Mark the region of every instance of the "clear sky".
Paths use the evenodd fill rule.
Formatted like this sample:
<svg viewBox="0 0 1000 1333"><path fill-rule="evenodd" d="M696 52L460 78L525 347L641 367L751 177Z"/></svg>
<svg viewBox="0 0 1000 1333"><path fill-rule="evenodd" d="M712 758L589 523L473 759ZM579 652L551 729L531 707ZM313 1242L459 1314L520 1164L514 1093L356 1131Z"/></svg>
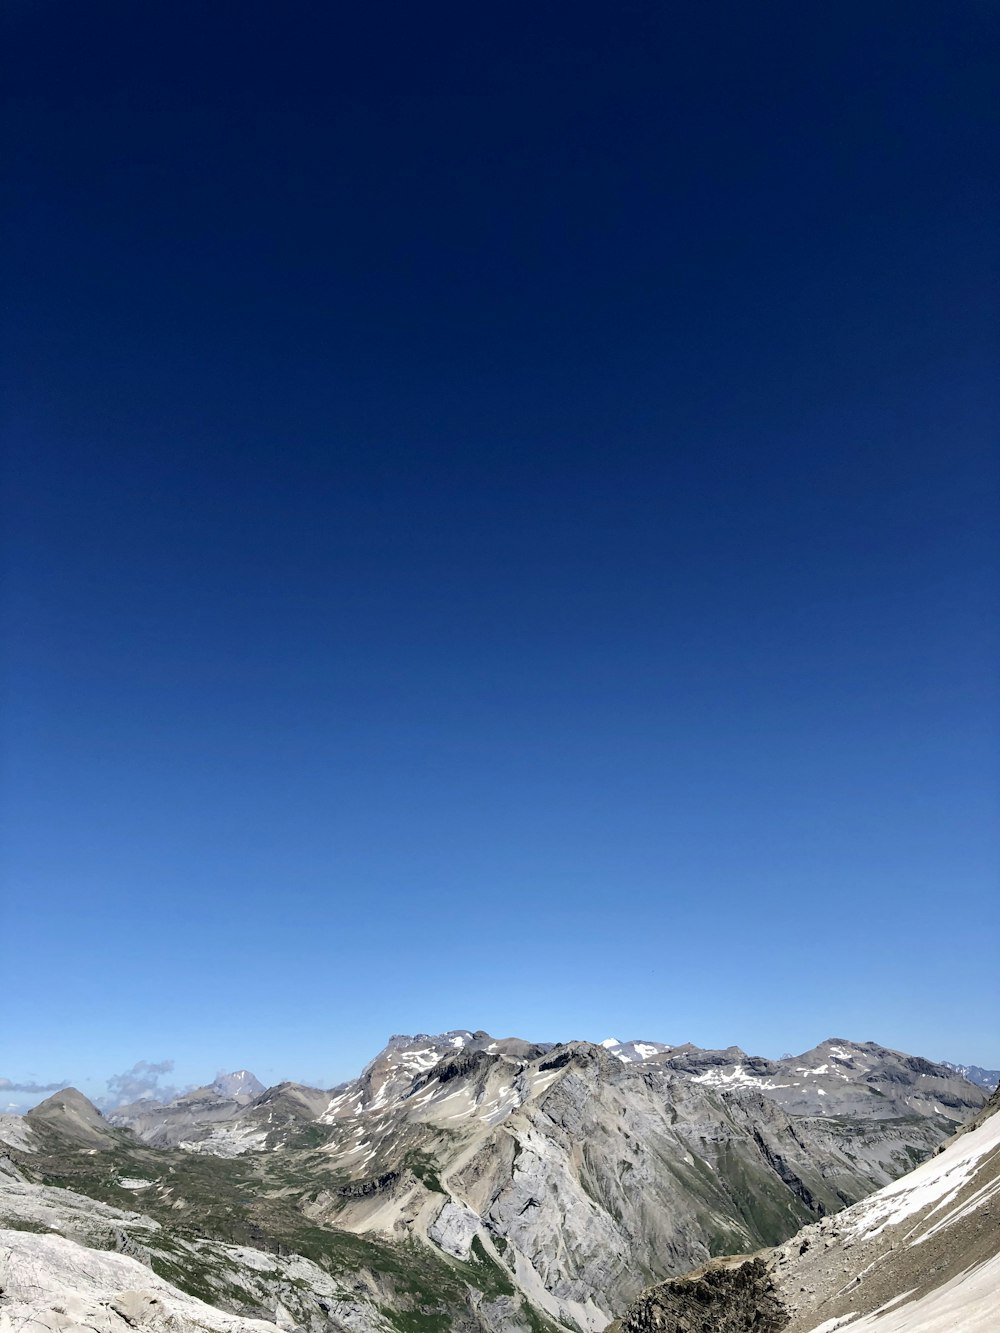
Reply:
<svg viewBox="0 0 1000 1333"><path fill-rule="evenodd" d="M998 1067L998 465L995 410L997 193L990 177L1000 13L989 3L438 4L12 3L3 9L9 203L3 250L4 736L1 1075L15 1085L70 1080L90 1088L138 1061L174 1061L179 1084L239 1066L328 1085L353 1073L394 1032L469 1027L542 1039L643 1037L782 1054L835 1034Z"/></svg>

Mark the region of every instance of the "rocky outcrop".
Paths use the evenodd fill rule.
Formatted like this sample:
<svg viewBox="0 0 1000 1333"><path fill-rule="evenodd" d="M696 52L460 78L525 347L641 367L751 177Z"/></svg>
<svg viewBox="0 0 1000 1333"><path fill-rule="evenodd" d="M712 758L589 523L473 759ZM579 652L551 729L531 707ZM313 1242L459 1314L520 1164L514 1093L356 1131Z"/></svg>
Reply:
<svg viewBox="0 0 1000 1333"><path fill-rule="evenodd" d="M101 1333L124 1333L125 1325L155 1333L203 1330L218 1333L261 1333L275 1325L287 1333L293 1326L305 1333L388 1333L392 1326L379 1311L379 1288L354 1279L348 1284L335 1279L315 1263L299 1255L281 1256L252 1248L184 1238L141 1213L126 1212L62 1189L20 1183L0 1189L0 1330L68 1330L82 1328Z"/></svg>
<svg viewBox="0 0 1000 1333"><path fill-rule="evenodd" d="M474 1238L482 1226L482 1221L478 1214L453 1200L448 1200L428 1228L428 1237L447 1253L461 1259L468 1258Z"/></svg>
<svg viewBox="0 0 1000 1333"><path fill-rule="evenodd" d="M152 1274L146 1267L126 1255L98 1252L59 1236L0 1230L0 1331L28 1330L32 1333L60 1333L86 1329L98 1333L124 1333L137 1329L161 1333L280 1333L276 1324L234 1316L198 1300Z"/></svg>
<svg viewBox="0 0 1000 1333"><path fill-rule="evenodd" d="M400 1181L400 1173L395 1171L389 1171L364 1180L349 1182L337 1190L338 1197L345 1199L354 1199L365 1198L388 1191Z"/></svg>
<svg viewBox="0 0 1000 1333"><path fill-rule="evenodd" d="M788 1325L788 1312L780 1298L769 1266L762 1258L752 1258L737 1262L723 1260L700 1270L660 1284L648 1297L634 1307L620 1323L620 1333L781 1333Z"/></svg>

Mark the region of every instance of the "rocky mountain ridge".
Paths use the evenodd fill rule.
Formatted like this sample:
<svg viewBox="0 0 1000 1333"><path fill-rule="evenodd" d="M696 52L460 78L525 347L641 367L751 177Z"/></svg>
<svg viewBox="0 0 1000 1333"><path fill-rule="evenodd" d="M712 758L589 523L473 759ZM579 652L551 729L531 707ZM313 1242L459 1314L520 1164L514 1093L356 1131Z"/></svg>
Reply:
<svg viewBox="0 0 1000 1333"><path fill-rule="evenodd" d="M112 1123L130 1128L147 1142L227 1155L275 1145L284 1128L295 1122L335 1123L346 1115L360 1115L403 1105L435 1071L436 1078L454 1071L461 1052L460 1068L485 1067L493 1056L524 1063L544 1058L551 1050L596 1049L591 1043L533 1043L514 1038L498 1040L481 1031L456 1030L441 1035L395 1035L357 1078L325 1092L289 1082L258 1091L256 1098L227 1096L217 1083L185 1094L164 1106L147 1100L111 1112ZM886 1119L898 1115L935 1115L958 1120L971 1111L966 1077L957 1068L900 1053L871 1042L858 1043L832 1037L806 1053L775 1060L749 1055L736 1045L721 1051L655 1042L605 1040L599 1048L622 1064L662 1070L715 1090L754 1089L793 1115L847 1115L863 1119ZM324 1096L329 1098L323 1110L313 1117Z"/></svg>
<svg viewBox="0 0 1000 1333"><path fill-rule="evenodd" d="M985 1095L941 1066L879 1046L833 1039L798 1057L780 1061L662 1043L545 1044L458 1030L437 1036L394 1037L357 1078L329 1091L282 1083L241 1104L228 1087L200 1089L161 1108L142 1102L105 1119L78 1094L60 1093L25 1116L5 1159L20 1179L0 1190L0 1205L14 1190L62 1188L127 1213L138 1205L149 1226L117 1228L151 1253L160 1276L190 1286L240 1316L272 1319L279 1304L298 1325L359 1330L414 1327L486 1333L567 1328L596 1333L649 1282L731 1251L748 1252L783 1241L804 1223L824 1218L903 1174L983 1104ZM318 1303L250 1252L316 1263L343 1298L353 1300L351 1322L332 1323Z"/></svg>
<svg viewBox="0 0 1000 1333"><path fill-rule="evenodd" d="M112 1123L130 1128L146 1141L163 1146L181 1146L188 1126L195 1126L208 1137L213 1124L233 1119L269 1090L249 1071L241 1070L230 1073L220 1073L211 1084L187 1091L166 1103L159 1103L152 1096L117 1108L108 1114Z"/></svg>

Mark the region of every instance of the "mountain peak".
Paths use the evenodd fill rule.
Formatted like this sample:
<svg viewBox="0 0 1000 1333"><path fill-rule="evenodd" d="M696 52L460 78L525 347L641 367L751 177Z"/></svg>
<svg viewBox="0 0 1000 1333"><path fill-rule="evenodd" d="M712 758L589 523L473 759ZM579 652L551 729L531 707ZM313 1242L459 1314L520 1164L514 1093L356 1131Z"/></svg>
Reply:
<svg viewBox="0 0 1000 1333"><path fill-rule="evenodd" d="M224 1098L249 1102L255 1099L265 1091L265 1087L252 1072L244 1069L228 1073L220 1072L211 1086L213 1091Z"/></svg>
<svg viewBox="0 0 1000 1333"><path fill-rule="evenodd" d="M100 1111L77 1088L69 1087L52 1095L26 1113L25 1120L35 1129L54 1131L62 1137L93 1143L104 1140L115 1132Z"/></svg>
<svg viewBox="0 0 1000 1333"><path fill-rule="evenodd" d="M30 1110L26 1115L38 1118L42 1115L49 1116L60 1113L70 1113L83 1116L94 1123L104 1123L104 1117L95 1105L75 1087L70 1086L53 1094Z"/></svg>

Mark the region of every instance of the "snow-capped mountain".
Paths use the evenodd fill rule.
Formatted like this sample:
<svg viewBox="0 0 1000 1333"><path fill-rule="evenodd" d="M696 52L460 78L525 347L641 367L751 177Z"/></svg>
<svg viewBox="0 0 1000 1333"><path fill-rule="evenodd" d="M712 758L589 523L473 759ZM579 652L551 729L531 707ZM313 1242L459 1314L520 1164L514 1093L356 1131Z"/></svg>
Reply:
<svg viewBox="0 0 1000 1333"><path fill-rule="evenodd" d="M356 1078L325 1093L287 1082L267 1091L247 1072L219 1077L211 1086L190 1092L163 1106L146 1100L114 1111L111 1122L130 1128L147 1142L225 1154L276 1145L305 1124L334 1125L352 1117L390 1109L409 1116L433 1097L414 1098L433 1079L466 1077L499 1061L517 1066L544 1059L556 1046L513 1038L497 1039L482 1031L456 1030L436 1035L394 1035ZM608 1038L595 1048L584 1042L568 1044L602 1051L622 1065L657 1071L715 1091L754 1090L795 1116L846 1115L862 1120L880 1120L903 1116L928 1116L958 1122L973 1109L968 1082L959 1070L877 1045L832 1038L803 1054L774 1060L749 1055L737 1046L709 1051L692 1045ZM507 1088L504 1115L517 1106L520 1094ZM490 1115L501 1113L499 1100Z"/></svg>

